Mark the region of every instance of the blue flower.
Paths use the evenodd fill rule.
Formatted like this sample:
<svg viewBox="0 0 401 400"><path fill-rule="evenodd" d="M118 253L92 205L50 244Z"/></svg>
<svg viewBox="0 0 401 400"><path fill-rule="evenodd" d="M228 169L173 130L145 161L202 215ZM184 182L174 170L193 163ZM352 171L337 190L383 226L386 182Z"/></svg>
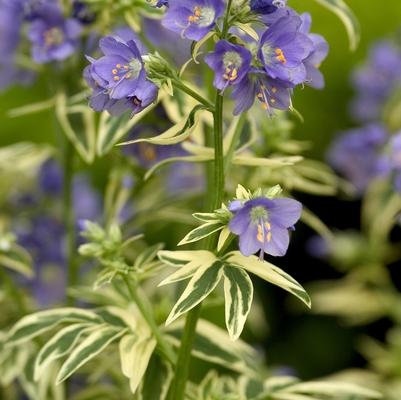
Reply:
<svg viewBox="0 0 401 400"><path fill-rule="evenodd" d="M56 4L50 3L45 3L37 12L37 14L31 23L28 33L28 37L32 43L31 51L33 60L37 63L45 63L56 60L60 61L65 59L74 53L79 43L78 40L82 30L81 24L76 19L65 19L60 8Z"/></svg>
<svg viewBox="0 0 401 400"><path fill-rule="evenodd" d="M361 195L371 181L377 177L386 175L389 171L390 166L387 159L383 154L383 148L388 138L388 134L383 126L376 124L371 124L364 127L347 131L334 141L328 153L328 162L340 173L354 185L360 195Z"/></svg>
<svg viewBox="0 0 401 400"><path fill-rule="evenodd" d="M323 75L319 70L320 65L327 56L329 49L328 43L321 35L315 34L310 33L311 21L311 17L309 13L305 13L300 16L302 20L301 31L309 37L313 44L313 49L306 59L305 58L304 63L306 70L306 84L316 89L322 89L324 86L324 79Z"/></svg>
<svg viewBox="0 0 401 400"><path fill-rule="evenodd" d="M224 0L175 0L170 2L169 3L169 7L163 20L163 25L168 29L181 34L182 36L192 40L198 41L204 37L208 32L212 30L218 18L223 15L225 6Z"/></svg>
<svg viewBox="0 0 401 400"><path fill-rule="evenodd" d="M121 36L108 36L101 39L99 44L104 56L97 60L90 57L87 57L91 64L84 69L84 77L88 84L93 89L93 93L90 100L90 106L97 111L106 110L113 115L118 115L125 111L130 110L134 114L139 112L156 100L157 92L157 87L151 82L147 80L140 49L144 50L144 48L131 39L131 35L121 31L122 36L125 36L129 40L125 41Z"/></svg>
<svg viewBox="0 0 401 400"><path fill-rule="evenodd" d="M351 106L351 111L354 118L359 121L365 122L375 120L380 116L382 108L395 89L401 87L401 51L395 44L390 41L386 40L375 44L370 51L367 64L356 70L352 76L352 83L357 94Z"/></svg>
<svg viewBox="0 0 401 400"><path fill-rule="evenodd" d="M252 58L251 52L249 50L242 46L232 44L224 40L220 40L216 45L214 51L205 56L205 62L215 71L214 86L223 92L227 86L238 84L247 74L249 72Z"/></svg>
<svg viewBox="0 0 401 400"><path fill-rule="evenodd" d="M82 24L86 25L94 22L96 18L96 15L92 12L87 4L79 0L73 0L73 7L72 16Z"/></svg>
<svg viewBox="0 0 401 400"><path fill-rule="evenodd" d="M38 178L38 182L40 190L45 194L54 196L61 195L63 188L63 174L62 170L57 162L52 159L50 159L43 163L39 171Z"/></svg>
<svg viewBox="0 0 401 400"><path fill-rule="evenodd" d="M307 80L307 71L305 61L310 55L314 48L312 40L306 34L302 32L302 19L298 16L287 15L276 20L263 34L260 41L258 56L263 65L266 72L271 79L279 79L294 85L302 83Z"/></svg>
<svg viewBox="0 0 401 400"><path fill-rule="evenodd" d="M253 68L248 76L242 80L239 84L235 86L232 93L232 97L235 101L234 115L237 115L249 109L253 104L256 98L261 104L262 108L266 110L271 116L273 113L273 109L285 110L289 109L291 102L291 95L292 85L287 82L276 79L269 78L264 71Z"/></svg>
<svg viewBox="0 0 401 400"><path fill-rule="evenodd" d="M286 7L287 0L251 0L250 3L251 10L259 14L270 14L275 12L278 8L282 8Z"/></svg>
<svg viewBox="0 0 401 400"><path fill-rule="evenodd" d="M299 219L301 215L302 206L298 201L287 198L282 198L270 199L262 197L258 197L247 201L240 206L236 201L229 209L235 213L229 224L229 228L231 232L239 236L239 247L242 254L248 256L260 251L261 258L266 253L275 256L284 256L287 251L289 243L289 231Z"/></svg>

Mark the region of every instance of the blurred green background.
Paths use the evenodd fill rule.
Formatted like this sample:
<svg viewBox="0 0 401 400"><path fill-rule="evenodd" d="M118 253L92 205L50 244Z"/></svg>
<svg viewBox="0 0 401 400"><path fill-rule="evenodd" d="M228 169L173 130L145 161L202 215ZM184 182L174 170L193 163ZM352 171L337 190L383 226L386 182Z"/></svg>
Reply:
<svg viewBox="0 0 401 400"><path fill-rule="evenodd" d="M347 0L348 4L354 11L360 21L362 34L360 45L356 52L350 52L346 34L341 22L335 15L322 7L313 0L289 0L289 4L299 11L309 11L313 17L313 23L312 30L323 35L328 41L330 45L330 53L328 59L323 63L322 70L326 79L326 88L322 91L317 91L307 87L303 90L297 88L294 100L295 108L300 111L306 122L297 124L296 137L300 139L309 139L314 143L312 151L313 156L321 158L332 136L336 131L348 128L352 123L349 118L347 109L352 93L349 83L349 75L353 67L362 61L366 56L368 46L377 39L390 36L399 29L401 22L401 0L387 0L380 2L373 0ZM7 118L7 110L29 103L46 99L47 91L43 84L39 82L32 87L20 88L14 88L0 95L0 145L22 140L37 141L53 140L51 114L44 112L37 115L15 119Z"/></svg>

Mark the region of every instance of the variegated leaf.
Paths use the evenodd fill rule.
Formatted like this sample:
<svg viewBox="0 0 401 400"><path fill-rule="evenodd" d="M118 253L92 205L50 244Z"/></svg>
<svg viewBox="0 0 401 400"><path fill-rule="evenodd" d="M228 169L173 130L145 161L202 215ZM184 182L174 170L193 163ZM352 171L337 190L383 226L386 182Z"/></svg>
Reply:
<svg viewBox="0 0 401 400"><path fill-rule="evenodd" d="M310 308L311 306L311 299L305 290L296 280L279 268L268 262L261 260L255 256L246 257L237 251L228 254L227 262L244 268L244 269L277 286L289 292L298 298Z"/></svg>
<svg viewBox="0 0 401 400"><path fill-rule="evenodd" d="M240 339L227 345L229 338L226 331L207 321L200 319L198 323L192 351L192 355L208 362L223 366L233 371L244 373L248 373L255 370L258 364L258 356L254 349ZM174 346L179 346L183 328L183 323L179 322L166 328L169 339Z"/></svg>
<svg viewBox="0 0 401 400"><path fill-rule="evenodd" d="M38 381L44 370L51 362L64 356L72 350L83 334L93 327L93 325L87 324L73 324L62 329L47 342L41 349L35 361L34 372L34 379Z"/></svg>
<svg viewBox="0 0 401 400"><path fill-rule="evenodd" d="M140 384L148 366L151 357L156 346L156 340L150 336L144 337L138 337L137 335L129 334L120 339L119 350L122 371L124 375L130 379L130 388L132 393L135 394L139 385Z"/></svg>
<svg viewBox="0 0 401 400"><path fill-rule="evenodd" d="M51 329L60 323L65 322L102 323L104 321L92 311L75 308L61 308L55 309L47 310L25 316L13 326L8 335L7 345L16 345L29 340Z"/></svg>
<svg viewBox="0 0 401 400"><path fill-rule="evenodd" d="M178 244L178 246L180 246L194 242L198 241L224 228L224 225L219 221L215 222L213 222L204 224L194 229L187 234Z"/></svg>
<svg viewBox="0 0 401 400"><path fill-rule="evenodd" d="M164 263L170 266L175 267L181 267L186 264L193 260L198 260L202 262L202 260L208 260L212 257L215 257L213 253L203 250L196 250L192 251L188 250L189 251L158 251L158 258Z"/></svg>
<svg viewBox="0 0 401 400"><path fill-rule="evenodd" d="M168 391L171 381L173 377L173 371L171 365L162 359L156 354L154 353L150 361L144 377L142 381L142 388L141 395L143 400L152 400L150 399L165 400L167 397Z"/></svg>
<svg viewBox="0 0 401 400"><path fill-rule="evenodd" d="M168 325L180 316L194 307L206 298L215 288L221 279L223 270L223 265L220 260L216 260L210 265L202 265L193 276L182 294L174 306L166 321L166 325Z"/></svg>
<svg viewBox="0 0 401 400"><path fill-rule="evenodd" d="M247 273L243 269L228 265L224 265L224 283L225 305L225 317L227 329L232 340L236 340L240 336L251 308L253 297L253 287L252 282Z"/></svg>
<svg viewBox="0 0 401 400"><path fill-rule="evenodd" d="M124 334L127 330L123 329L118 330L107 325L100 325L97 329L93 331L72 351L70 355L64 363L61 368L56 379L57 383L61 383L73 374L78 369L104 350L107 346Z"/></svg>

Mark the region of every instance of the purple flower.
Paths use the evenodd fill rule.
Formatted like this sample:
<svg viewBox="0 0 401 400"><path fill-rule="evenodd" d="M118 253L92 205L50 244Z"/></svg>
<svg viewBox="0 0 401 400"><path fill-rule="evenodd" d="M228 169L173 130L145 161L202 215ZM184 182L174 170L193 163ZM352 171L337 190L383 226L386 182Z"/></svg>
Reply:
<svg viewBox="0 0 401 400"><path fill-rule="evenodd" d="M218 18L223 15L225 6L224 0L175 0L168 3L170 4L162 23L168 29L181 34L182 36L192 40L198 41L204 37L208 32L212 30Z"/></svg>
<svg viewBox="0 0 401 400"><path fill-rule="evenodd" d="M61 169L58 163L54 159L50 159L43 163L39 171L38 180L39 186L42 192L48 195L56 196L61 194L63 189L63 174Z"/></svg>
<svg viewBox="0 0 401 400"><path fill-rule="evenodd" d="M234 115L237 115L249 109L253 104L256 97L264 109L271 115L273 114L272 109L286 110L290 107L291 101L291 91L292 85L287 82L276 79L272 79L267 76L264 71L252 69L252 72L237 85L233 88L232 97L235 101Z"/></svg>
<svg viewBox="0 0 401 400"><path fill-rule="evenodd" d="M117 115L130 109L133 114L138 112L145 108L153 102L157 95L157 87L151 82L147 80L140 50L136 43L126 31L121 31L122 36L125 36L129 40L125 41L121 36L108 36L100 40L100 47L104 54L104 56L97 60L90 57L87 57L91 64L84 69L84 77L88 84L93 89L93 93L90 100L90 106L97 111L106 110L113 115Z"/></svg>
<svg viewBox="0 0 401 400"><path fill-rule="evenodd" d="M387 100L396 88L401 86L401 52L397 46L390 41L385 40L375 44L370 51L367 64L355 71L352 77L352 83L357 93L356 97L351 105L351 111L353 116L360 121L371 121L380 116L381 110Z"/></svg>
<svg viewBox="0 0 401 400"><path fill-rule="evenodd" d="M299 219L302 211L302 205L296 200L285 198L267 199L269 198L259 197L245 202L241 208L235 207L235 213L229 224L230 231L239 236L239 247L242 254L248 257L260 250L262 258L264 252L274 256L284 256L287 251L289 243L289 231Z"/></svg>
<svg viewBox="0 0 401 400"><path fill-rule="evenodd" d="M282 8L286 7L287 0L251 0L250 3L251 10L259 14L270 14L275 12L278 8Z"/></svg>
<svg viewBox="0 0 401 400"><path fill-rule="evenodd" d="M60 9L56 4L50 3L46 3L40 9L35 19L33 20L29 29L28 36L32 43L32 47L31 51L33 60L37 63L45 63L56 60L60 61L65 59L74 53L78 45L78 39L82 30L80 23L74 19L65 19Z"/></svg>
<svg viewBox="0 0 401 400"><path fill-rule="evenodd" d="M307 73L305 61L314 49L312 40L302 31L302 19L298 16L285 16L275 21L264 33L261 38L258 56L270 78L277 79L288 82L294 85L307 81Z"/></svg>
<svg viewBox="0 0 401 400"><path fill-rule="evenodd" d="M158 0L156 4L156 7L160 8L160 7L164 6L168 7L169 5L169 0Z"/></svg>
<svg viewBox="0 0 401 400"><path fill-rule="evenodd" d="M242 46L232 44L224 40L220 40L216 45L214 51L205 56L205 62L215 71L214 86L223 92L227 86L237 84L246 76L250 69L252 56L249 50Z"/></svg>
<svg viewBox="0 0 401 400"><path fill-rule="evenodd" d="M90 9L88 5L83 2L79 0L73 0L73 18L77 19L80 23L85 25L93 23L95 20L96 16Z"/></svg>
<svg viewBox="0 0 401 400"><path fill-rule="evenodd" d="M300 16L303 22L301 26L301 31L309 37L313 44L313 49L309 55L304 61L304 63L306 70L306 83L310 86L316 89L322 89L324 86L324 79L323 75L319 70L320 65L327 56L329 49L328 43L321 35L309 33L311 25L311 17L309 13L305 13Z"/></svg>
<svg viewBox="0 0 401 400"><path fill-rule="evenodd" d="M354 185L360 195L361 195L370 182L377 177L387 174L389 170L388 160L382 155L383 147L387 140L388 135L385 129L381 125L375 124L371 124L364 127L347 131L335 140L328 153L328 162L340 173Z"/></svg>

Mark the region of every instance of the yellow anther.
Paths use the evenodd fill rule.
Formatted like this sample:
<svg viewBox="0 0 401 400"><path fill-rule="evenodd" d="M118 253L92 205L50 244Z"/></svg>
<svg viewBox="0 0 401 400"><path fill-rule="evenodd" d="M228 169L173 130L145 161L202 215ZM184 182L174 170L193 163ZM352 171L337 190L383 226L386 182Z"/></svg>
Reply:
<svg viewBox="0 0 401 400"><path fill-rule="evenodd" d="M116 64L116 68L120 69L121 68L121 64L117 63L119 64Z"/></svg>
<svg viewBox="0 0 401 400"><path fill-rule="evenodd" d="M261 92L257 94L257 96L259 99L263 99L264 95L263 97L263 92L262 94Z"/></svg>
<svg viewBox="0 0 401 400"><path fill-rule="evenodd" d="M272 87L271 91L272 89L272 93L276 93L277 92L277 88L273 87Z"/></svg>
<svg viewBox="0 0 401 400"><path fill-rule="evenodd" d="M277 101L273 98L270 98L271 103L275 104L274 103Z"/></svg>
<svg viewBox="0 0 401 400"><path fill-rule="evenodd" d="M268 110L269 107L267 103L266 102L262 102L262 107L264 110Z"/></svg>
<svg viewBox="0 0 401 400"><path fill-rule="evenodd" d="M194 7L193 15L188 16L188 20L191 24L192 23L198 22L202 14L201 13L201 8L199 6L195 6L197 7Z"/></svg>
<svg viewBox="0 0 401 400"><path fill-rule="evenodd" d="M115 75L119 72L118 71L117 69L113 69L112 72L113 75Z"/></svg>
<svg viewBox="0 0 401 400"><path fill-rule="evenodd" d="M114 81L119 81L120 79L120 77L118 76L114 76L113 80L114 78Z"/></svg>
<svg viewBox="0 0 401 400"><path fill-rule="evenodd" d="M124 65L123 67L126 71L127 70L129 69L128 65Z"/></svg>
<svg viewBox="0 0 401 400"><path fill-rule="evenodd" d="M278 48L275 51L276 55L276 59L282 63L285 64L287 61L283 52L282 49Z"/></svg>
<svg viewBox="0 0 401 400"><path fill-rule="evenodd" d="M197 5L194 9L194 14L196 17L200 17L201 15L201 8L198 6Z"/></svg>
<svg viewBox="0 0 401 400"><path fill-rule="evenodd" d="M267 242L270 242L271 240L272 235L270 231L269 231L266 236Z"/></svg>

